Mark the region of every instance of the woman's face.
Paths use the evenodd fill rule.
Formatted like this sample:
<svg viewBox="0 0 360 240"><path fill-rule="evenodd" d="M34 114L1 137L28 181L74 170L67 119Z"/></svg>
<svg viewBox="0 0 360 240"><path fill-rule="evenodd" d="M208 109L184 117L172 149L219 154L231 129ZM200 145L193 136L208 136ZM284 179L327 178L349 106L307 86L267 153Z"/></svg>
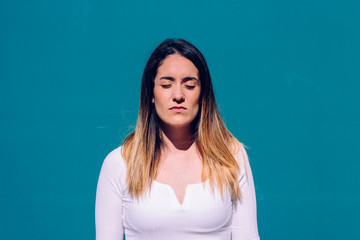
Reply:
<svg viewBox="0 0 360 240"><path fill-rule="evenodd" d="M192 62L183 56L177 54L173 54L166 57L163 62L159 67L154 82L154 95L153 102L155 105L156 112L163 124L174 127L190 126L190 124L195 118L199 110L199 100L201 88L200 83L198 70Z"/></svg>

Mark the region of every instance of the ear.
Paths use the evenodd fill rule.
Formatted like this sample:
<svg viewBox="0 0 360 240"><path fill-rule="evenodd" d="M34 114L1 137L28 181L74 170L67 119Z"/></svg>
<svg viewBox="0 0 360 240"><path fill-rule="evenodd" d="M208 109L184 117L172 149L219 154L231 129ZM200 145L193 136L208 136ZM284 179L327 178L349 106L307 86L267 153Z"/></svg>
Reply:
<svg viewBox="0 0 360 240"><path fill-rule="evenodd" d="M153 97L152 99L152 103L156 102L155 101Z"/></svg>

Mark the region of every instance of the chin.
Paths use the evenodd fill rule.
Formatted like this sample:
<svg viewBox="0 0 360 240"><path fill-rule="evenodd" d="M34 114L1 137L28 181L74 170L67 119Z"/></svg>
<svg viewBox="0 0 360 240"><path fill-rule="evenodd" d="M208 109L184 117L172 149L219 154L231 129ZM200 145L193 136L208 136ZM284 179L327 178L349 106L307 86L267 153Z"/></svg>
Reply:
<svg viewBox="0 0 360 240"><path fill-rule="evenodd" d="M177 128L185 127L190 125L190 123L177 123L171 122L173 123L168 123L168 126L172 127Z"/></svg>
<svg viewBox="0 0 360 240"><path fill-rule="evenodd" d="M171 122L171 120L164 123L170 127L179 128L190 126L191 126L191 125L193 121L194 120L188 121L180 121L172 120Z"/></svg>

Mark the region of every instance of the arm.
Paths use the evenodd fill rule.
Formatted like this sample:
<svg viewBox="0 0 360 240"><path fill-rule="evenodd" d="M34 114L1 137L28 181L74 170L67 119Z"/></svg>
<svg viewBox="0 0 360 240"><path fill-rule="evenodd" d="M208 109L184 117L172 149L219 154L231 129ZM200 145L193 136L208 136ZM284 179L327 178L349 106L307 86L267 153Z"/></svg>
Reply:
<svg viewBox="0 0 360 240"><path fill-rule="evenodd" d="M108 155L105 159L102 166L98 182L96 196L95 216L96 230L96 240L122 240L124 232L123 228L122 217L122 185L121 180L124 170L124 165L121 157L120 148L117 148Z"/></svg>
<svg viewBox="0 0 360 240"><path fill-rule="evenodd" d="M232 235L232 240L258 240L259 238L257 224L256 199L253 179L252 172L250 167L248 158L244 148L241 148L238 155L238 159L240 167L239 183L240 191L241 189L242 198L235 203L234 202L233 212Z"/></svg>

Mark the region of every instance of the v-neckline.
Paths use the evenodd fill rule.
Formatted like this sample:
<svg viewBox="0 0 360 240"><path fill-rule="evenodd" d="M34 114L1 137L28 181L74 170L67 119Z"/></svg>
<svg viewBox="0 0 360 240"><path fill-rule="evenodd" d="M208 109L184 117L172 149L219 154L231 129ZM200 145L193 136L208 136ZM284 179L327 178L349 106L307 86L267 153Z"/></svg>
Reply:
<svg viewBox="0 0 360 240"><path fill-rule="evenodd" d="M200 186L208 181L208 179L205 180L205 181L198 183L187 184L185 188L184 195L184 196L181 203L179 199L180 198L178 198L174 189L171 185L164 183L159 182L155 180L151 180L155 183L161 186L161 185L166 187L166 188L170 189L171 193L175 198L177 201L178 205L183 206L184 206L185 200L186 200L187 192L189 187Z"/></svg>

